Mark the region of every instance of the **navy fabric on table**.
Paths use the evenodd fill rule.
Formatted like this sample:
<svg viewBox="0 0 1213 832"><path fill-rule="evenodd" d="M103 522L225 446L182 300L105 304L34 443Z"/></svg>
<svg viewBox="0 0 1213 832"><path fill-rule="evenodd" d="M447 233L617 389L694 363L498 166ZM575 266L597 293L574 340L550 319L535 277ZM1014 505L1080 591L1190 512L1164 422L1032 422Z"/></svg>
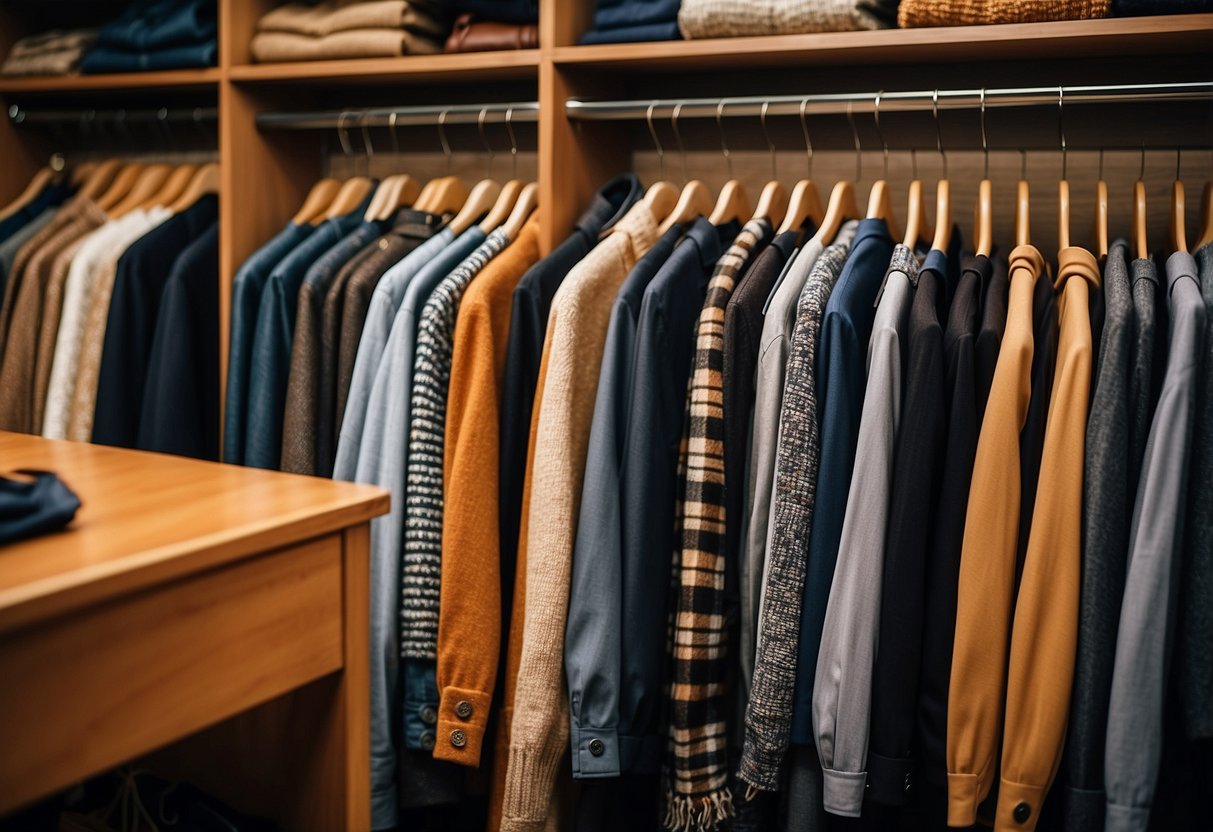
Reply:
<svg viewBox="0 0 1213 832"><path fill-rule="evenodd" d="M295 223L291 221L268 242L250 256L237 272L232 289L229 349L223 447L223 461L234 464L243 464L247 401L254 339L262 292L271 272L281 260L315 231L311 225Z"/></svg>
<svg viewBox="0 0 1213 832"><path fill-rule="evenodd" d="M359 225L375 190L371 188L362 203L352 211L342 216L326 220L279 262L268 277L260 300L250 361L250 371L244 454L244 465L277 470L280 460L285 402L299 288L312 264Z"/></svg>
<svg viewBox="0 0 1213 832"><path fill-rule="evenodd" d="M0 476L0 545L59 529L71 522L81 504L79 498L52 472L33 470L17 470L18 477Z"/></svg>
<svg viewBox="0 0 1213 832"><path fill-rule="evenodd" d="M793 703L792 742L800 744L813 744L812 693L823 626L840 541L855 452L866 381L867 348L875 313L875 300L891 260L893 242L883 219L864 219L859 225L847 261L826 307L816 359L822 442L813 525L807 547L808 551L797 675Z"/></svg>
<svg viewBox="0 0 1213 832"><path fill-rule="evenodd" d="M215 223L184 250L174 264L162 296L148 365L147 384L139 427L138 448L216 461L219 457L218 270L219 228Z"/></svg>
<svg viewBox="0 0 1213 832"><path fill-rule="evenodd" d="M218 220L218 196L206 195L184 211L168 219L132 244L119 259L106 327L98 381L93 436L94 443L136 448L149 358L162 296L173 265L184 249Z"/></svg>
<svg viewBox="0 0 1213 832"><path fill-rule="evenodd" d="M40 215L48 208L60 206L75 191L69 184L52 184L45 187L28 202L9 216L0 221L0 244L6 240Z"/></svg>

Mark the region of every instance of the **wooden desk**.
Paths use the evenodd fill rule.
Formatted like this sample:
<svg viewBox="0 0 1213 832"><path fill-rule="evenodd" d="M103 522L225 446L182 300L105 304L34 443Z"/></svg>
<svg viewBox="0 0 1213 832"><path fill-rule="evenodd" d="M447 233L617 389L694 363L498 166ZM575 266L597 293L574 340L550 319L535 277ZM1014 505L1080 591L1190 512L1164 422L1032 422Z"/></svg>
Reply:
<svg viewBox="0 0 1213 832"><path fill-rule="evenodd" d="M83 506L68 530L0 548L0 816L93 774L153 752L150 763L167 775L184 777L243 811L269 816L291 830L369 829L368 520L388 509L387 493L371 487L0 432L0 471L27 468L53 470L80 496Z"/></svg>

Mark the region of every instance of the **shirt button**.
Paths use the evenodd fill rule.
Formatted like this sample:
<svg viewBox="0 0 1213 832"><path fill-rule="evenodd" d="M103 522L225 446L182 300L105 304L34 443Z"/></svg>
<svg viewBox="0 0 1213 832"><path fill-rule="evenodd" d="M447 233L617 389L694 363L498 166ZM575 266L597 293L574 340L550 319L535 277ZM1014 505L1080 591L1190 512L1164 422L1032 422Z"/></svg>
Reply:
<svg viewBox="0 0 1213 832"><path fill-rule="evenodd" d="M427 751L432 751L435 745L435 736L433 732L426 731L422 733L420 740L423 749Z"/></svg>
<svg viewBox="0 0 1213 832"><path fill-rule="evenodd" d="M450 743L456 748L463 748L466 744L467 741L465 732L461 729L454 729L450 735Z"/></svg>
<svg viewBox="0 0 1213 832"><path fill-rule="evenodd" d="M911 791L913 783L912 780L912 773L907 773L904 779L903 790L907 793Z"/></svg>
<svg viewBox="0 0 1213 832"><path fill-rule="evenodd" d="M428 705L422 707L420 710L420 717L423 723L427 725L432 725L436 724L437 718L437 713L433 707Z"/></svg>
<svg viewBox="0 0 1213 832"><path fill-rule="evenodd" d="M589 743L588 747L591 754L596 757L602 756L605 752L605 745L600 739L594 738Z"/></svg>
<svg viewBox="0 0 1213 832"><path fill-rule="evenodd" d="M473 714L473 706L466 700L460 700L455 707L455 714L461 719L467 720Z"/></svg>
<svg viewBox="0 0 1213 832"><path fill-rule="evenodd" d="M1019 802L1014 808L1013 813L1013 817L1015 821L1022 824L1028 821L1031 816L1031 807L1025 802Z"/></svg>

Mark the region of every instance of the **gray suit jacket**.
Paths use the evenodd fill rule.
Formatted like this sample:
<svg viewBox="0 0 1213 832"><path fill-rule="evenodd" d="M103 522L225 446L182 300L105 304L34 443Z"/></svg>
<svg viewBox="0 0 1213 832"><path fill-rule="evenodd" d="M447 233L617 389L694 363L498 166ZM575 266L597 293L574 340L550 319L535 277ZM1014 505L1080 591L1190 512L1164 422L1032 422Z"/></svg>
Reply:
<svg viewBox="0 0 1213 832"><path fill-rule="evenodd" d="M1118 632L1109 711L1105 773L1107 796L1107 832L1146 831L1157 780L1162 745L1164 701L1174 625L1189 464L1189 448L1194 424L1200 346L1203 342L1206 313L1199 286L1195 261L1187 252L1177 252L1168 259L1166 266L1170 317L1170 345L1161 394L1152 420L1132 519L1128 570Z"/></svg>

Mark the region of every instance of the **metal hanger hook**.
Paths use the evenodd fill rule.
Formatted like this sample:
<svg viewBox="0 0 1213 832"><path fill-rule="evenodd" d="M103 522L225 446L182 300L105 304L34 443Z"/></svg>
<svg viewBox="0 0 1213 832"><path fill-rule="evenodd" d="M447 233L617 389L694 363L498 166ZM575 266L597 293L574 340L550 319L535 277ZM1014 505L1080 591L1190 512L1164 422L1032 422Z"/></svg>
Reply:
<svg viewBox="0 0 1213 832"><path fill-rule="evenodd" d="M722 152L727 164L729 180L733 178L733 164L723 128L722 120L725 103L725 99L720 99L717 109L716 115L716 119L720 140Z"/></svg>
<svg viewBox="0 0 1213 832"><path fill-rule="evenodd" d="M646 123L658 157L659 165L659 177L661 181L665 181L665 166L664 151L657 134L653 121L653 113L657 105L657 101L653 100L648 106L646 113Z"/></svg>
<svg viewBox="0 0 1213 832"><path fill-rule="evenodd" d="M800 109L800 122L806 146L807 178L812 181L814 151L810 139L807 124L806 113L809 100L807 97L801 100Z"/></svg>
<svg viewBox="0 0 1213 832"><path fill-rule="evenodd" d="M1140 181L1144 181L1145 165L1145 145L1143 140L1141 147L1139 178Z"/></svg>
<svg viewBox="0 0 1213 832"><path fill-rule="evenodd" d="M394 111L389 115L389 133L392 143L393 154L397 156L400 152L398 137L396 130L398 117L398 113Z"/></svg>
<svg viewBox="0 0 1213 832"><path fill-rule="evenodd" d="M1178 181L1181 179L1180 171L1181 169L1181 147L1176 147L1176 169L1175 180Z"/></svg>
<svg viewBox="0 0 1213 832"><path fill-rule="evenodd" d="M917 155L917 149L912 147L910 151L912 167L912 180L918 180Z"/></svg>
<svg viewBox="0 0 1213 832"><path fill-rule="evenodd" d="M856 176L855 178L856 184L862 180L862 149L858 131L854 119L852 102L848 99L847 106L847 117L853 137L856 155Z"/></svg>
<svg viewBox="0 0 1213 832"><path fill-rule="evenodd" d="M345 156L353 156L352 146L349 141L348 131L344 126L345 120L351 115L348 111L344 111L338 116L337 123L337 129L339 142Z"/></svg>
<svg viewBox="0 0 1213 832"><path fill-rule="evenodd" d="M980 92L980 123L982 146L984 157L983 179L989 179L989 153L986 128L986 89L983 87Z"/></svg>
<svg viewBox="0 0 1213 832"><path fill-rule="evenodd" d="M452 168L452 155L450 146L445 133L445 123L449 110L443 109L440 113L438 118L437 125L440 141L446 161L446 172L449 176Z"/></svg>
<svg viewBox="0 0 1213 832"><path fill-rule="evenodd" d="M1102 146L1099 150L1099 161L1098 178L1101 182L1104 177L1104 149Z"/></svg>
<svg viewBox="0 0 1213 832"><path fill-rule="evenodd" d="M682 180L685 185L689 180L687 159L687 155L678 126L678 119L685 102L680 101L675 104L672 110L671 117L671 125L675 139L679 149L681 160L682 173L683 175Z"/></svg>
<svg viewBox="0 0 1213 832"><path fill-rule="evenodd" d="M943 179L948 179L948 166L947 157L942 145L942 138L941 125L939 117L939 89L934 89L932 97L932 106L937 137L937 150L941 159Z"/></svg>
<svg viewBox="0 0 1213 832"><path fill-rule="evenodd" d="M771 179L776 181L777 177L777 153L775 144L771 140L766 121L767 114L770 102L764 99L761 107L760 114L760 123L764 137L767 143L771 158Z"/></svg>
<svg viewBox="0 0 1213 832"><path fill-rule="evenodd" d="M511 179L517 179L518 153L518 146L512 123L513 110L513 106L507 106L505 117L505 124L511 147L510 148L512 167Z"/></svg>
<svg viewBox="0 0 1213 832"><path fill-rule="evenodd" d="M487 138L485 127L485 123L488 107L482 107L477 118L477 125L479 134L487 155L486 178L492 178L492 167L495 154Z"/></svg>
<svg viewBox="0 0 1213 832"><path fill-rule="evenodd" d="M1021 148L1019 151L1021 156L1021 174L1020 179L1026 181L1027 179L1027 151Z"/></svg>
<svg viewBox="0 0 1213 832"><path fill-rule="evenodd" d="M1061 177L1064 181L1067 177L1068 161L1068 155L1064 129L1064 87L1059 86L1058 91L1059 95L1058 102L1059 106L1058 115L1058 121L1060 146L1062 157L1062 175Z"/></svg>
<svg viewBox="0 0 1213 832"><path fill-rule="evenodd" d="M364 151L366 156L367 176L370 177L371 162L374 151L373 146L371 142L369 128L367 124L369 116L369 110L364 110L359 119L360 128L364 143Z"/></svg>
<svg viewBox="0 0 1213 832"><path fill-rule="evenodd" d="M880 121L879 117L880 105L883 94L883 89L876 93L875 97L873 114L876 131L882 146L883 156L883 179L888 179L889 148L880 126Z"/></svg>

